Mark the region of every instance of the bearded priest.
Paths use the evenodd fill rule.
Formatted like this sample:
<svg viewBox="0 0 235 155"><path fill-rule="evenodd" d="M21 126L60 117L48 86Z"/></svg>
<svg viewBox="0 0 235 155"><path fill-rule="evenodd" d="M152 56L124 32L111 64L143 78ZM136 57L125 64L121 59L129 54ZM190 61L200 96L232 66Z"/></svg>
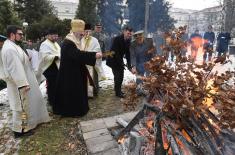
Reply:
<svg viewBox="0 0 235 155"><path fill-rule="evenodd" d="M7 82L7 90L10 106L11 111L12 109L12 118L13 122L12 125L12 129L16 138L23 136L30 135L32 129L34 129L38 124L50 121L50 118L48 114L47 108L37 82L36 77L32 68L28 57L21 47L17 44L23 39L23 33L22 28L15 25L9 25L7 28L7 35L8 39L4 42L1 53L2 65L3 69L1 74L3 79Z"/></svg>
<svg viewBox="0 0 235 155"><path fill-rule="evenodd" d="M55 100L55 105L53 109L54 113L59 115L71 117L80 116L84 116L89 110L88 99L87 88L88 76L89 72L85 65L95 66L96 60L102 58L102 52L89 52L81 51L81 40L83 36L85 26L85 22L79 19L75 19L71 21L71 30L64 40L61 47L61 59L60 66L58 74L57 81Z"/></svg>

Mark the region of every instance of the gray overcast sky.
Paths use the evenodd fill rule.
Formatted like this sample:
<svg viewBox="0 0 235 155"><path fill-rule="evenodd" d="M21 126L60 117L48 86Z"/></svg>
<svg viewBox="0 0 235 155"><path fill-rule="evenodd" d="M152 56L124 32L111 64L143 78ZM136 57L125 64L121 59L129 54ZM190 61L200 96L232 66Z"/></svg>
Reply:
<svg viewBox="0 0 235 155"><path fill-rule="evenodd" d="M180 8L188 9L199 10L206 8L216 6L220 4L217 2L222 0L167 0L174 5L173 6L173 7ZM76 2L79 0L57 0L60 1L65 1Z"/></svg>
<svg viewBox="0 0 235 155"><path fill-rule="evenodd" d="M188 9L199 10L206 8L216 6L220 4L217 2L221 0L169 0L170 3L173 4L173 7L180 8Z"/></svg>

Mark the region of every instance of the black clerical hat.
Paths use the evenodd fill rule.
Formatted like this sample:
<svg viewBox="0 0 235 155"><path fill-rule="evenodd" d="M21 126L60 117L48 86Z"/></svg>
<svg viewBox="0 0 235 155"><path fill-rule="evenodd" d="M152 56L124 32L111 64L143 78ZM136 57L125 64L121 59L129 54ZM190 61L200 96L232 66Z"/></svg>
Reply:
<svg viewBox="0 0 235 155"><path fill-rule="evenodd" d="M90 24L88 23L86 23L85 26L85 30L91 30L92 29Z"/></svg>
<svg viewBox="0 0 235 155"><path fill-rule="evenodd" d="M45 31L46 34L44 35L46 35L58 34L58 31L54 28L51 28L47 29L46 33Z"/></svg>

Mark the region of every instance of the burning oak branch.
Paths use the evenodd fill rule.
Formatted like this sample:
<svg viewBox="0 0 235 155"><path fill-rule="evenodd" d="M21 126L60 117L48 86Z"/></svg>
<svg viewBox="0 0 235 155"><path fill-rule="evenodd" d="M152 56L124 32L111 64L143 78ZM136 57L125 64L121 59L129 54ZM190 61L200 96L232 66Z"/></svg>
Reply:
<svg viewBox="0 0 235 155"><path fill-rule="evenodd" d="M151 123L146 122L144 129L150 134L142 134L141 130L137 133L145 139L145 144L150 147L152 146L152 154L209 154L213 155L222 154L235 154L235 135L233 131L235 127L235 94L234 71L226 71L221 74L214 70L218 63L222 64L231 63L224 57L217 57L211 62L200 65L196 64L192 58L187 58L181 54L182 49L187 45L181 38L186 27L182 27L166 33L165 37L167 41L166 45L162 47L165 53L173 52L176 57L175 65L169 65L166 56L159 56L157 55L144 65L149 72L149 76L141 77L136 77L142 79L143 83L143 88L146 93L146 96L143 102L143 107L130 123L115 137L120 140L134 132L133 127L140 124L144 118L151 118ZM139 98L136 93L136 86L135 82L131 82L126 87L128 93L130 93L124 102L125 109L134 109ZM137 151L140 154L148 154L146 150L144 152L143 146ZM130 149L128 154L131 154ZM150 127L152 123L152 130Z"/></svg>

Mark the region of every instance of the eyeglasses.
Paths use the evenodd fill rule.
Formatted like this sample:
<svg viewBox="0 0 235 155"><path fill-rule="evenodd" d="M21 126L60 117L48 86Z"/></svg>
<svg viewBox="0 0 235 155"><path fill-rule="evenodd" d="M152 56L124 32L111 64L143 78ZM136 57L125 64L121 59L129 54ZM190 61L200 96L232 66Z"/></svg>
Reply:
<svg viewBox="0 0 235 155"><path fill-rule="evenodd" d="M15 33L21 36L23 36L23 33Z"/></svg>

